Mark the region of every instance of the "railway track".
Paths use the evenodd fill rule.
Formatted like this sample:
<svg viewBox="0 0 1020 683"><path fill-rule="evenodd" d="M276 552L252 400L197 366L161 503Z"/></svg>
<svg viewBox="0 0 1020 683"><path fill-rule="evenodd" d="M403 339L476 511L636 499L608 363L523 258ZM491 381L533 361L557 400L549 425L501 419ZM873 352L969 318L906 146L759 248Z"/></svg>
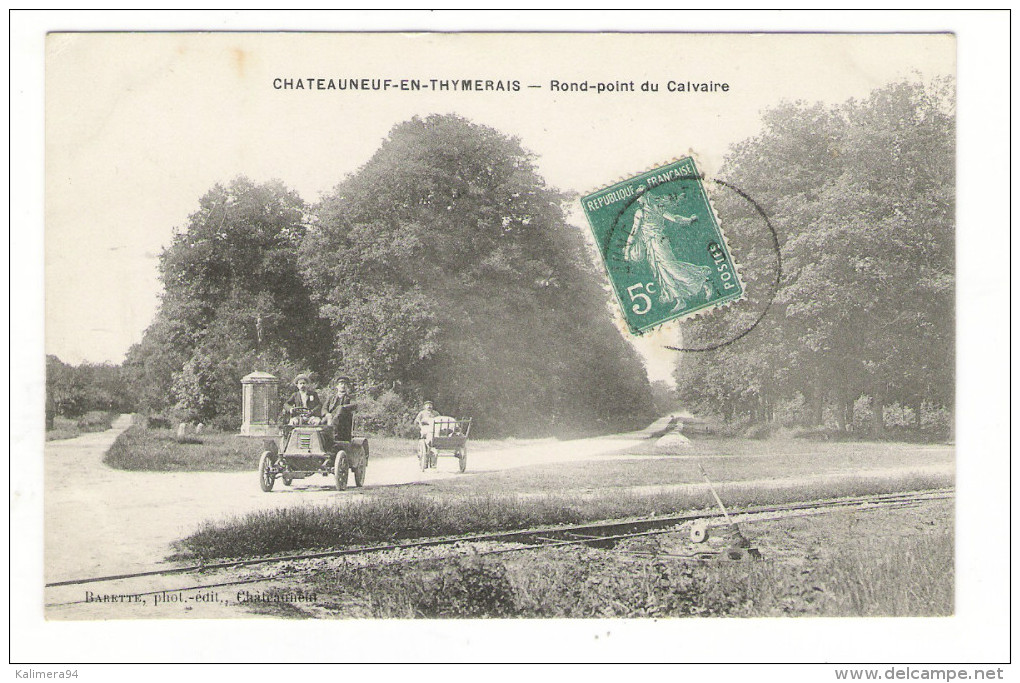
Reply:
<svg viewBox="0 0 1020 683"><path fill-rule="evenodd" d="M462 556L463 552L407 557L400 556L403 552L469 544L485 548L472 548L473 557L572 546L611 547L624 540L679 531L682 525L693 522L711 523L725 517L721 511L702 511L684 514L638 519L613 520L580 524L537 527L532 529L459 535L323 551L155 569L145 571L58 581L45 584L48 594L55 594L46 607L56 607L88 603L88 599L67 599L69 591L96 584L108 584L103 592L127 599L162 594L204 590L279 580L278 572L268 575L258 573L256 568L287 565L292 574L314 569L295 570L294 565L311 561L345 557L367 558L374 555L385 559L375 562L361 562L353 567L363 569L405 564L440 562ZM947 500L954 498L954 488L841 498L728 510L734 522L742 525L856 509L863 511L917 506L930 501ZM214 579L198 583L192 581L185 585L165 585L166 580L186 577ZM248 569L253 575L215 580L214 574Z"/></svg>

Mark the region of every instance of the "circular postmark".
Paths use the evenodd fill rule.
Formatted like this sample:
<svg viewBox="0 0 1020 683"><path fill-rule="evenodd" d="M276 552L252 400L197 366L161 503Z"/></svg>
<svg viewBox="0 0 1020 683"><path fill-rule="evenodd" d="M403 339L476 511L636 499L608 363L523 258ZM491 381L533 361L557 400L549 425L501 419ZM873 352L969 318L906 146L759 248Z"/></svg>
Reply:
<svg viewBox="0 0 1020 683"><path fill-rule="evenodd" d="M681 184L678 188L666 187L667 183L656 185L654 194L683 198L686 191L684 184L693 181L705 181L734 194L749 205L764 224L767 230L771 249L775 257L774 276L769 282L769 291L761 301L759 313L748 323L731 330L722 340L699 346L663 346L668 349L680 352L707 352L727 346L746 336L758 327L770 309L778 292L782 276L782 259L777 231L762 206L745 192L727 181L705 177L699 174L676 178L667 184ZM644 186L622 203L613 220L611 229L606 233L600 246L608 268L614 272L630 274L635 266L633 259L628 258L626 253L630 246L629 236L631 231L624 217L634 218L631 209L652 189ZM709 251L714 246L710 242ZM713 244L718 249L720 245Z"/></svg>

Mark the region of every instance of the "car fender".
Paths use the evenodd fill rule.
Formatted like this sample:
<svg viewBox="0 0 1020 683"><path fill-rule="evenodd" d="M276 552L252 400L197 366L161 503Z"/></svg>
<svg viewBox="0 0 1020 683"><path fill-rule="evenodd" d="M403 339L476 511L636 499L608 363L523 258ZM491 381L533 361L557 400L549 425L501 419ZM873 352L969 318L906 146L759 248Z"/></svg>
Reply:
<svg viewBox="0 0 1020 683"><path fill-rule="evenodd" d="M353 467L363 464L368 461L369 453L369 446L368 439L364 437L356 437L347 442L337 442L348 455L349 464Z"/></svg>

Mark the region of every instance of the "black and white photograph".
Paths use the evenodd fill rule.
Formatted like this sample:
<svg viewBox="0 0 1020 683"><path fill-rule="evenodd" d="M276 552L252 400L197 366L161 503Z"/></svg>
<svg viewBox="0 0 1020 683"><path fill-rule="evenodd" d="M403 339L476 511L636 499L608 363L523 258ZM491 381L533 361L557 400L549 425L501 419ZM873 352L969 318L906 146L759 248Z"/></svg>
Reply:
<svg viewBox="0 0 1020 683"><path fill-rule="evenodd" d="M1008 476L1008 454L958 449L959 328L975 305L1006 311L1008 284L976 292L960 284L957 253L987 228L958 213L958 36L950 30L867 32L235 32L51 30L45 37L43 307L38 446L38 482L12 470L12 492L36 490L40 573L24 601L46 628L166 628L197 634L244 628L314 628L315 661L532 661L527 652L471 650L470 642L522 627L591 636L562 660L626 631L686 643L657 661L743 661L719 655L760 629L802 637L775 645L780 661L898 661L888 641L854 655L848 633L900 633L914 660L937 659L935 634L968 617L958 549L970 523L957 494L958 453ZM403 652L333 650L370 632L419 639ZM691 638L717 634L709 652ZM825 650L826 631L844 639Z"/></svg>

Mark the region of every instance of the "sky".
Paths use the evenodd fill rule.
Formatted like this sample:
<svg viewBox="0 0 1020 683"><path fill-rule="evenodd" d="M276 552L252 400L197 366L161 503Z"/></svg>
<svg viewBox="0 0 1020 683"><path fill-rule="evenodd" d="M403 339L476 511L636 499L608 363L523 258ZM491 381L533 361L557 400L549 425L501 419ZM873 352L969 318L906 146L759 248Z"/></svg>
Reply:
<svg viewBox="0 0 1020 683"><path fill-rule="evenodd" d="M46 176L45 231L46 351L68 362L120 362L153 318L159 300L158 255L210 187L242 174L259 182L277 177L311 203L367 161L394 125L413 116L452 112L520 138L551 186L582 194L692 152L710 177L718 169L729 146L759 132L762 111L783 101L842 102L899 79L926 80L955 73L955 39L950 35L613 35L375 34L122 34L49 34L46 44ZM520 92L315 91L273 88L277 78L477 79L521 82ZM635 341L653 379L667 379L676 357L661 346L678 342L675 325ZM551 92L550 82L634 83L636 92ZM728 92L668 93L668 81L727 83ZM571 221L587 234L580 211L571 211ZM640 92L644 81L659 83L658 93Z"/></svg>

